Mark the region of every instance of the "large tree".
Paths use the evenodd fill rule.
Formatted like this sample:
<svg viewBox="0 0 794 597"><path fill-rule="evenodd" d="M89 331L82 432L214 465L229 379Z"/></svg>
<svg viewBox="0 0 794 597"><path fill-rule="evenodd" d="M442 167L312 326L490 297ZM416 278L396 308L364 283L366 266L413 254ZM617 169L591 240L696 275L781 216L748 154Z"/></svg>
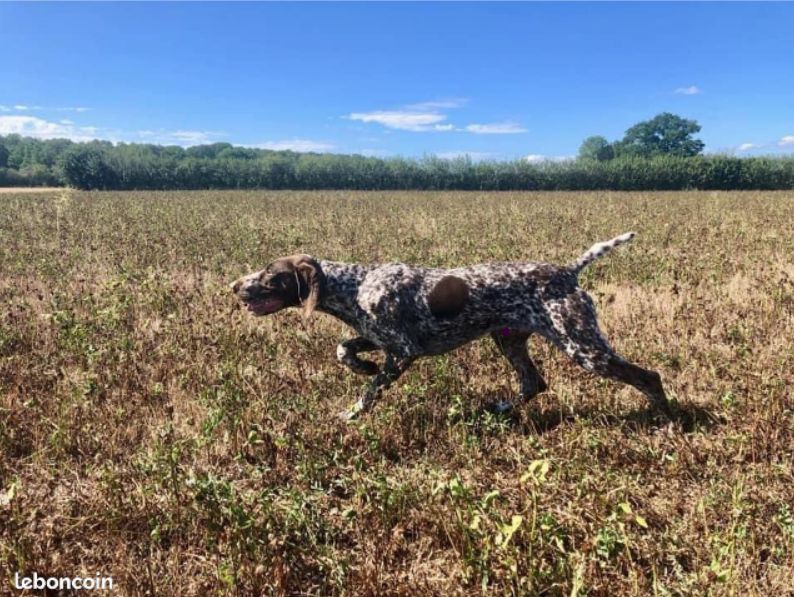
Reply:
<svg viewBox="0 0 794 597"><path fill-rule="evenodd" d="M617 154L622 155L635 155L645 157L651 157L659 155L670 155L684 157L689 157L699 154L704 149L704 143L700 140L692 137L702 129L696 121L683 118L677 115L665 112L660 114L649 120L637 123L626 131L624 138L616 144Z"/></svg>
<svg viewBox="0 0 794 597"><path fill-rule="evenodd" d="M187 148L185 152L188 157L194 157L201 158L214 159L224 150L233 148L231 144L223 142L218 142L218 143L199 145L195 145Z"/></svg>
<svg viewBox="0 0 794 597"><path fill-rule="evenodd" d="M614 146L608 142L606 138L597 135L591 136L585 139L579 149L578 157L581 159L601 161L607 161L615 158Z"/></svg>
<svg viewBox="0 0 794 597"><path fill-rule="evenodd" d="M68 149L60 158L60 169L67 184L80 189L113 189L116 182L115 172L108 162L106 151L100 145L92 144L79 144Z"/></svg>

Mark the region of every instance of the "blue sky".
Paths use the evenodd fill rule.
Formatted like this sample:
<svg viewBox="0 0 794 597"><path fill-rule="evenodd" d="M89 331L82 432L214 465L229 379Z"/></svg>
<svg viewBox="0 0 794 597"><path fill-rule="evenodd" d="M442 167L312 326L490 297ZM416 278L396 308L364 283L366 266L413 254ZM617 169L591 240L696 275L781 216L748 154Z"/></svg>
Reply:
<svg viewBox="0 0 794 597"><path fill-rule="evenodd" d="M533 3L153 4L40 4L0 3L0 134L19 133L42 137L92 138L185 145L218 141L261 147L404 156L471 154L475 158L500 159L574 156L582 140L593 133L619 139L628 126L666 110L699 121L708 151L729 151L744 155L794 152L794 4L787 3Z"/></svg>

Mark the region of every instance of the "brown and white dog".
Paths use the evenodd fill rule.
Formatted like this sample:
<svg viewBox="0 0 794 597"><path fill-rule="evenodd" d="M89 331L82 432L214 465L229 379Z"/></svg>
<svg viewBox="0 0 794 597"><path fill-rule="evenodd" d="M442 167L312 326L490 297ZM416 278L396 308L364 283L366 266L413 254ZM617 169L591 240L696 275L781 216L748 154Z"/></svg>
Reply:
<svg viewBox="0 0 794 597"><path fill-rule="evenodd" d="M657 408L670 412L659 374L642 368L623 359L609 345L598 328L593 301L578 285L577 276L583 268L619 245L631 240L635 233L629 233L595 245L571 265L559 266L543 263L490 263L450 269L426 268L398 263L363 265L320 260L305 254L278 258L263 269L234 281L231 289L253 315L268 315L289 307L302 307L307 316L316 311L330 314L352 327L359 336L338 344L337 359L355 372L375 377L355 406L341 415L347 420L370 408L380 394L419 357L442 354L489 334L518 375L521 397L528 399L548 388L528 353L527 338L537 333L558 347L586 370L635 386ZM359 353L382 349L387 356L383 367L359 358ZM499 410L506 410L510 403L501 403Z"/></svg>

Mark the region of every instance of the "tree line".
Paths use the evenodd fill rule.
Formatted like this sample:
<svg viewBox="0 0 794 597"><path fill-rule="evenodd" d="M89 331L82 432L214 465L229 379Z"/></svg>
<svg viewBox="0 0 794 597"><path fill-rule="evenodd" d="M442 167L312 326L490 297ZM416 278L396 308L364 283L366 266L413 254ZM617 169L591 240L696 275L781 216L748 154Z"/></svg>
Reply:
<svg viewBox="0 0 794 597"><path fill-rule="evenodd" d="M188 147L96 141L78 143L63 139L41 140L14 135L0 136L0 186L70 186L82 189L128 190L217 189L486 190L589 190L794 189L794 157L738 158L726 155L701 155L705 144L693 136L701 129L697 122L666 113L632 126L621 140L610 142L599 136L589 137L583 143L576 159L531 163L525 160L476 162L466 157L448 160L430 156L419 159L391 158L263 150L218 143Z"/></svg>

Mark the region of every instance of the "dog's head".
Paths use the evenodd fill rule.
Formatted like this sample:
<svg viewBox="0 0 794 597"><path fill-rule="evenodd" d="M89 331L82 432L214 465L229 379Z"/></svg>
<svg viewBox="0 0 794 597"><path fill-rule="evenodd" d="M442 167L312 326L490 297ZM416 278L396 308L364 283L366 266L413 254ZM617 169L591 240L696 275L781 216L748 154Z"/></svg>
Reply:
<svg viewBox="0 0 794 597"><path fill-rule="evenodd" d="M304 316L310 316L319 303L325 290L325 277L317 260L308 255L295 255L277 259L260 271L244 276L233 283L230 288L252 314L259 316L269 315L288 307L300 306L304 307Z"/></svg>

